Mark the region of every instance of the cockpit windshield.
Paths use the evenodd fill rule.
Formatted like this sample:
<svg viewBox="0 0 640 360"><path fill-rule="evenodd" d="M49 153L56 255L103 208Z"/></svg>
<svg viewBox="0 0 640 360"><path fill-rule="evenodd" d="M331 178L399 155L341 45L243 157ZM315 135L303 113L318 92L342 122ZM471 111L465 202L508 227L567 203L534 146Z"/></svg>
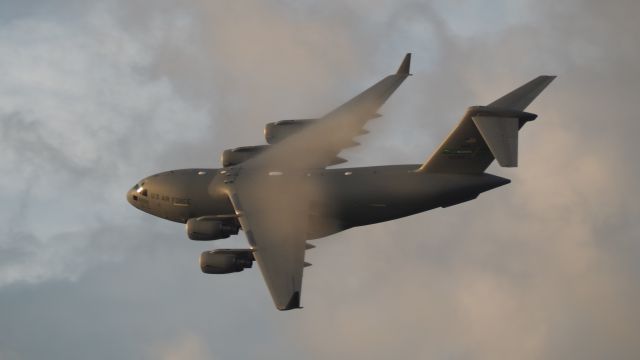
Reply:
<svg viewBox="0 0 640 360"><path fill-rule="evenodd" d="M137 193L143 196L147 196L147 189L146 189L143 187L144 183L143 181L142 183L134 185L132 189Z"/></svg>

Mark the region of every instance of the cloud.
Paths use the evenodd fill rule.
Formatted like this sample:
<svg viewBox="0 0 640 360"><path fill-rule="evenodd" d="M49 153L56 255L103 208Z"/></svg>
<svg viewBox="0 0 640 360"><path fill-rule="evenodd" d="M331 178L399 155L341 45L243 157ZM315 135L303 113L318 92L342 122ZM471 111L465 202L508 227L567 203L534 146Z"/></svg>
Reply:
<svg viewBox="0 0 640 360"><path fill-rule="evenodd" d="M201 138L198 126L206 126L209 120L203 109L195 107L177 96L166 79L154 79L144 73L152 64L155 49L159 46L156 38L167 28L157 28L149 33L130 36L98 7L86 14L82 21L67 24L45 17L23 18L4 24L0 33L0 131L1 169L4 175L0 180L4 230L0 234L0 244L5 260L0 266L0 286L14 283L77 277L85 267L73 263L90 247L77 237L78 242L69 234L98 232L106 227L121 226L127 217L114 216L114 209L125 207L124 192L138 179L150 171L155 154L166 151L165 146ZM188 121L195 126L186 128L181 121Z"/></svg>
<svg viewBox="0 0 640 360"><path fill-rule="evenodd" d="M627 0L613 6L590 2L525 2L494 4L397 1L311 3L290 1L214 3L193 0L185 3L110 2L77 10L73 22L59 14L27 16L0 24L0 170L0 214L5 221L0 241L0 320L0 353L23 358L66 358L93 353L100 357L201 357L366 358L634 358L640 351L635 337L640 332L636 304L640 301L637 186L640 169L633 156L639 127L634 115L638 82L637 3ZM529 109L541 116L522 130L520 168L489 170L514 182L462 205L342 233L320 241L306 256L313 265L305 271L302 311L276 313L257 269L224 277L207 277L197 272L196 256L210 244L187 243L181 227L138 214L124 203L124 191L139 177L170 168L214 165L221 149L261 142L263 123L280 119L320 115L395 68L404 51L414 51L414 73L383 110L385 117L369 125L373 131L349 157L355 165L422 161L452 128L466 106L487 103L542 72L560 75ZM212 245L244 246L242 237ZM76 345L60 349L56 342Z"/></svg>
<svg viewBox="0 0 640 360"><path fill-rule="evenodd" d="M211 355L204 339L193 334L183 334L176 338L153 347L151 351L150 359L173 360L197 360L212 359Z"/></svg>

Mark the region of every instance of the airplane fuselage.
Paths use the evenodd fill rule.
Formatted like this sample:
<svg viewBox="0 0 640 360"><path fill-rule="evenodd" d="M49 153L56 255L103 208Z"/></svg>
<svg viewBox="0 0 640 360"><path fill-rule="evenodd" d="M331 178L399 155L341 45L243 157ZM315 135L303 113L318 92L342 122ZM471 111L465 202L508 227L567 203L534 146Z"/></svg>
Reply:
<svg viewBox="0 0 640 360"><path fill-rule="evenodd" d="M200 268L206 274L226 274L242 271L257 263L277 309L286 310L300 308L300 302L306 250L315 246L305 241L325 237L347 229L401 218L439 207L447 207L474 199L481 193L509 183L508 179L484 173L494 159L502 167L515 167L518 163L518 134L523 125L538 116L524 111L533 100L556 77L541 75L485 106L470 107L453 131L423 164L395 165L367 167L330 168L348 161L340 156L341 152L359 144L354 139L367 133L366 122L381 116L378 111L391 95L410 75L410 52L404 58L397 71L383 78L362 92L323 116L315 118L283 120L269 123L264 127L265 144L227 149L221 153L222 169L187 169L164 172L149 177L134 186L127 194L128 201L140 210L165 219L186 224L187 237L196 241L224 239L243 230L249 244L246 249L215 249L201 253L199 260Z"/></svg>
<svg viewBox="0 0 640 360"><path fill-rule="evenodd" d="M313 181L319 190L308 200L309 220L307 239L323 237L349 228L392 220L439 207L446 207L473 199L483 192L508 183L508 179L488 174L474 174L424 173L415 171L420 164L349 168L281 171L243 170L241 166L221 169L186 169L167 171L143 179L127 193L128 201L137 208L155 216L184 224L188 219L209 216L233 216L234 209L226 190L228 183L235 181L235 176L249 176L267 183L294 176L296 184ZM144 193L135 192L143 184Z"/></svg>

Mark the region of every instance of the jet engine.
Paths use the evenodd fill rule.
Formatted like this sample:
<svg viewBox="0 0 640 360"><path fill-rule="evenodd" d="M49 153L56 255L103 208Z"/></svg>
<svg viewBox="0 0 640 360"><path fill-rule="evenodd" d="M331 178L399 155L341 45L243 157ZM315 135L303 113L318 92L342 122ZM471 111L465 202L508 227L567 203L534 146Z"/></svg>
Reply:
<svg viewBox="0 0 640 360"><path fill-rule="evenodd" d="M307 126L313 123L317 119L301 119L297 120L283 120L275 122L268 123L265 127L264 132L265 138L268 144L274 144L280 141L302 129Z"/></svg>
<svg viewBox="0 0 640 360"><path fill-rule="evenodd" d="M192 240L196 240L201 241L222 239L238 233L239 227L234 221L223 221L204 218L192 218L187 221L186 226L188 237Z"/></svg>
<svg viewBox="0 0 640 360"><path fill-rule="evenodd" d="M251 268L254 260L253 254L252 250L238 249L217 249L219 250L206 251L201 254L199 261L202 272L208 274L224 274L238 272L242 271L246 268Z"/></svg>
<svg viewBox="0 0 640 360"><path fill-rule="evenodd" d="M240 147L232 149L228 149L223 152L221 158L221 162L223 167L228 167L236 165L241 163L247 160L265 150L269 145L259 145L257 146L252 146Z"/></svg>

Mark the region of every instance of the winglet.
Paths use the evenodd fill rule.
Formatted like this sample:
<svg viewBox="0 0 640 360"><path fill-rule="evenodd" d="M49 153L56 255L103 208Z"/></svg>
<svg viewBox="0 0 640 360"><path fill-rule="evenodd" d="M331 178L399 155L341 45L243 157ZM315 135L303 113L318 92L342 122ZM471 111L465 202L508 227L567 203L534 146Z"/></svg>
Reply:
<svg viewBox="0 0 640 360"><path fill-rule="evenodd" d="M408 72L410 71L411 53L407 53L404 58L401 64L396 73L398 75L412 75Z"/></svg>
<svg viewBox="0 0 640 360"><path fill-rule="evenodd" d="M278 306L278 310L284 311L293 309L302 308L300 305L300 293L299 291L295 291L292 295L288 302L284 307Z"/></svg>

